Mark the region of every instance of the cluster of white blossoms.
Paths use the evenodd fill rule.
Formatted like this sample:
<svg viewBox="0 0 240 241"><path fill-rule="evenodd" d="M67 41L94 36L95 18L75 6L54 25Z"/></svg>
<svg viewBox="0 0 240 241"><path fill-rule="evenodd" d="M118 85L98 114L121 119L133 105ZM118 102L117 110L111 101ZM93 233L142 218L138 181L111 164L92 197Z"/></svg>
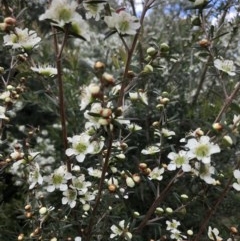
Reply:
<svg viewBox="0 0 240 241"><path fill-rule="evenodd" d="M171 234L170 233L170 238L178 241L181 241L187 238L186 236L182 234L180 230L177 228L180 226L180 222L174 219L172 219L172 221L167 220L166 222L167 226L166 230L168 230Z"/></svg>
<svg viewBox="0 0 240 241"><path fill-rule="evenodd" d="M51 21L53 25L63 28L67 26L68 26L70 31L69 32L82 37L87 40L90 40L89 29L89 27L87 23L82 17L76 10L78 6L77 2L76 1L68 0L53 0L50 6L39 18L40 21L45 20L49 20Z"/></svg>
<svg viewBox="0 0 240 241"><path fill-rule="evenodd" d="M202 135L200 138L192 138L188 139L185 145L184 150L180 150L178 153L172 152L168 153L168 158L171 160L167 168L171 171L175 170L180 167L185 172L192 172L199 177L209 184L215 184L216 180L212 176L215 172L215 168L211 164L211 155L221 152L219 145L215 144L210 141L210 137ZM194 166L189 163L191 160L195 160Z"/></svg>

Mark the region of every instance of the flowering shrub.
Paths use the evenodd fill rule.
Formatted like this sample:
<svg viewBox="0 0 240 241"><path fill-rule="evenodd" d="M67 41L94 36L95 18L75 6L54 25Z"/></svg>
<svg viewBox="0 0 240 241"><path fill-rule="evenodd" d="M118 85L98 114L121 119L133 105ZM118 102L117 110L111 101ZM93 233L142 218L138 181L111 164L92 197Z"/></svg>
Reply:
<svg viewBox="0 0 240 241"><path fill-rule="evenodd" d="M68 0L53 0L48 3L31 1L16 6L15 1L2 1L1 48L0 131L1 135L0 186L3 190L1 195L0 240L72 240L76 241L105 240L190 240L194 241L207 240L239 240L238 223L239 215L235 206L239 202L240 180L240 140L239 135L240 113L239 50L238 45L239 3L233 0L223 1L188 1L170 1L144 0L140 12L136 7L140 4L134 1ZM232 12L236 16L230 18Z"/></svg>

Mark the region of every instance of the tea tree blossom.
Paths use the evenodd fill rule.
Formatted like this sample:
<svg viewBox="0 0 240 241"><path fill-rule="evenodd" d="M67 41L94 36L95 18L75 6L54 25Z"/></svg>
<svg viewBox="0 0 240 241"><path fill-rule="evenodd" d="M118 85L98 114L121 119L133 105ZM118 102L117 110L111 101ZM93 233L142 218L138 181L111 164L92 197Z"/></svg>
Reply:
<svg viewBox="0 0 240 241"><path fill-rule="evenodd" d="M72 208L74 208L76 206L77 192L75 189L67 189L67 190L63 192L63 196L64 196L62 199L62 204L65 204L63 205L67 204Z"/></svg>
<svg viewBox="0 0 240 241"><path fill-rule="evenodd" d="M50 65L45 65L47 66L31 67L31 70L41 75L48 77L52 76L57 75L57 69L53 67Z"/></svg>
<svg viewBox="0 0 240 241"><path fill-rule="evenodd" d="M138 18L135 17L124 11L120 11L119 13L112 13L112 15L110 16L105 16L104 19L109 28L114 28L121 34L123 34L134 35L136 32L140 27L140 23L138 19Z"/></svg>
<svg viewBox="0 0 240 241"><path fill-rule="evenodd" d="M147 147L147 148L142 150L141 153L145 155L152 155L156 153L160 152L159 144L155 144L157 145L152 145Z"/></svg>
<svg viewBox="0 0 240 241"><path fill-rule="evenodd" d="M164 168L155 167L150 173L149 176L150 181L152 179L156 180L161 181L163 178L162 174L164 173Z"/></svg>
<svg viewBox="0 0 240 241"><path fill-rule="evenodd" d="M91 182L87 181L85 181L85 174L84 176L83 174L78 177L73 177L72 179L72 183L71 187L74 189L78 190L79 195L83 195L88 191L88 187L92 186L91 185Z"/></svg>
<svg viewBox="0 0 240 241"><path fill-rule="evenodd" d="M223 240L219 235L219 230L216 228L212 228L210 225L208 228L208 236L210 240L214 240L215 241L215 240L219 241Z"/></svg>
<svg viewBox="0 0 240 241"><path fill-rule="evenodd" d="M14 49L19 49L30 50L34 48L37 48L39 43L41 40L41 38L36 35L38 34L34 31L27 28L23 29L16 27L15 30L15 32L4 36L3 38L5 47L6 46L10 46Z"/></svg>
<svg viewBox="0 0 240 241"><path fill-rule="evenodd" d="M76 35L82 36L85 40L90 40L90 37L87 23L82 19L81 15L76 12L76 9L78 5L77 2L69 0L53 0L51 3L50 7L46 11L44 14L40 15L39 19L40 21L44 20L48 20L52 21L53 24L62 28L66 26L66 24L69 24L69 33L72 33Z"/></svg>
<svg viewBox="0 0 240 241"><path fill-rule="evenodd" d="M61 166L53 172L54 173L49 176L45 178L47 179L45 180L48 184L47 189L48 192L52 192L56 189L58 189L62 191L66 191L68 189L67 182L68 180L72 178L72 177L71 173L68 173L65 166Z"/></svg>
<svg viewBox="0 0 240 241"><path fill-rule="evenodd" d="M220 149L218 145L210 142L210 138L207 136L201 136L199 140L197 140L194 138L189 139L186 145L185 146L190 149L188 155L193 158L196 158L206 164L211 162L211 155L220 152Z"/></svg>
<svg viewBox="0 0 240 241"><path fill-rule="evenodd" d="M85 158L86 155L93 152L94 151L94 147L90 141L91 136L88 135L84 133L80 134L82 135L76 135L71 138L68 138L68 140L71 144L72 142L72 147L67 149L65 153L66 153L67 156L70 156L75 155L78 162L83 162Z"/></svg>
<svg viewBox="0 0 240 241"><path fill-rule="evenodd" d="M30 189L34 188L37 184L41 185L43 182L43 178L40 172L40 169L38 163L34 163L34 165L35 166L31 167L32 171L30 171L29 176L29 182L30 184L29 189Z"/></svg>
<svg viewBox="0 0 240 241"><path fill-rule="evenodd" d="M125 220L121 220L123 221L120 221L118 225L112 225L110 229L111 229L112 233L110 236L111 239L116 237L117 236L124 237L125 241L126 240L132 239L132 235L128 230L129 224L127 225L125 225Z"/></svg>
<svg viewBox="0 0 240 241"><path fill-rule="evenodd" d="M237 180L237 182L233 183L233 188L238 191L240 191L240 170L234 170L233 174L234 176Z"/></svg>
<svg viewBox="0 0 240 241"><path fill-rule="evenodd" d="M172 231L177 229L178 227L179 225L180 227L180 222L174 219L172 219L172 221L167 220L166 222L167 226L167 228L165 229Z"/></svg>
<svg viewBox="0 0 240 241"><path fill-rule="evenodd" d="M175 133L174 131L171 131L165 128L163 128L162 127L161 132L163 135L165 137L169 139L173 138L172 137L173 135L174 137Z"/></svg>
<svg viewBox="0 0 240 241"><path fill-rule="evenodd" d="M6 115L5 117L6 108L7 107L0 106L0 119L7 119Z"/></svg>
<svg viewBox="0 0 240 241"><path fill-rule="evenodd" d="M218 69L226 73L231 76L235 76L236 75L235 70L236 72L236 67L234 66L234 62L231 60L223 60L217 59L215 60L214 61L214 66Z"/></svg>
<svg viewBox="0 0 240 241"><path fill-rule="evenodd" d="M207 164L196 162L195 165L195 169L192 171L197 175L208 184L215 184L216 182L216 180L211 176L215 173L215 169L212 165L211 167L211 164Z"/></svg>
<svg viewBox="0 0 240 241"><path fill-rule="evenodd" d="M189 163L189 161L191 158L189 157L187 152L183 150L181 150L177 153L172 152L168 154L168 158L172 161L168 164L168 170L176 170L176 168L180 168L181 167L184 172L188 172L191 171L191 167Z"/></svg>
<svg viewBox="0 0 240 241"><path fill-rule="evenodd" d="M78 7L77 2L69 0L53 0L51 3L50 7L49 7L44 14L40 15L39 19L40 21L44 20L49 19L55 22L60 26L62 26L62 27L66 24L71 23L72 20L77 13L76 11L77 5Z"/></svg>
<svg viewBox="0 0 240 241"><path fill-rule="evenodd" d="M93 18L97 21L101 20L100 19L100 14L101 12L104 8L105 3L95 3L97 2L91 3L91 1L87 1L89 2L83 2L83 6L86 10L86 18L88 19Z"/></svg>

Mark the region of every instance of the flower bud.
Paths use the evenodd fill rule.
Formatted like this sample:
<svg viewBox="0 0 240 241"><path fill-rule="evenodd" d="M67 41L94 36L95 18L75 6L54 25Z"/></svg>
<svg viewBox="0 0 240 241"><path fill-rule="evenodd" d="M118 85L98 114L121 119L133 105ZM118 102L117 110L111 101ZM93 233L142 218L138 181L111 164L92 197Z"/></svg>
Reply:
<svg viewBox="0 0 240 241"><path fill-rule="evenodd" d="M115 83L115 79L114 79L113 75L109 74L105 72L105 74L104 72L102 76L103 84L105 84L106 86L113 85Z"/></svg>
<svg viewBox="0 0 240 241"><path fill-rule="evenodd" d="M186 194L182 194L181 197L181 198L185 200L189 198L188 197Z"/></svg>
<svg viewBox="0 0 240 241"><path fill-rule="evenodd" d="M100 115L103 117L109 117L113 114L112 113L111 109L107 108L103 108L100 112Z"/></svg>
<svg viewBox="0 0 240 241"><path fill-rule="evenodd" d="M23 208L27 211L30 211L31 210L31 206L32 205L28 204Z"/></svg>
<svg viewBox="0 0 240 241"><path fill-rule="evenodd" d="M100 87L99 85L95 84L90 84L89 86L89 90L92 96L94 97L98 97L101 92Z"/></svg>
<svg viewBox="0 0 240 241"><path fill-rule="evenodd" d="M210 41L206 39L203 39L201 40L197 43L201 46L200 47L206 48L210 46L211 44L211 42Z"/></svg>
<svg viewBox="0 0 240 241"><path fill-rule="evenodd" d="M123 160L127 159L126 158L125 154L121 153L115 156L118 157L116 158Z"/></svg>
<svg viewBox="0 0 240 241"><path fill-rule="evenodd" d="M148 64L148 65L145 66L143 70L144 73L149 73L153 72L153 67L152 66Z"/></svg>
<svg viewBox="0 0 240 241"><path fill-rule="evenodd" d="M173 213L173 209L169 207L167 207L166 210L166 212L170 214Z"/></svg>
<svg viewBox="0 0 240 241"><path fill-rule="evenodd" d="M131 188L135 186L135 182L134 181L131 177L127 177L126 179L126 183L128 187L132 187Z"/></svg>
<svg viewBox="0 0 240 241"><path fill-rule="evenodd" d="M33 215L32 212L25 212L25 217L28 218L32 218Z"/></svg>
<svg viewBox="0 0 240 241"><path fill-rule="evenodd" d="M212 124L213 129L219 131L223 129L223 128L222 124L217 122L218 123L213 123L213 126Z"/></svg>
<svg viewBox="0 0 240 241"><path fill-rule="evenodd" d="M20 241L24 240L24 234L22 233L18 235L18 239L16 240Z"/></svg>
<svg viewBox="0 0 240 241"><path fill-rule="evenodd" d="M83 210L87 212L88 211L90 210L90 205L88 204L84 204L83 206Z"/></svg>
<svg viewBox="0 0 240 241"><path fill-rule="evenodd" d="M160 44L160 51L163 52L168 52L170 48L168 44L167 43L164 43Z"/></svg>
<svg viewBox="0 0 240 241"><path fill-rule="evenodd" d="M111 192L115 192L117 188L116 185L112 184L111 183L108 187L108 190Z"/></svg>
<svg viewBox="0 0 240 241"><path fill-rule="evenodd" d="M135 183L140 183L141 182L141 178L139 174L133 174L133 176L132 177Z"/></svg>
<svg viewBox="0 0 240 241"><path fill-rule="evenodd" d="M16 19L12 17L7 17L4 19L4 23L6 23L8 25L15 25L16 23Z"/></svg>
<svg viewBox="0 0 240 241"><path fill-rule="evenodd" d="M233 234L237 234L238 232L237 228L233 226L230 228L231 233Z"/></svg>
<svg viewBox="0 0 240 241"><path fill-rule="evenodd" d="M162 208L158 207L157 207L155 211L155 214L160 215L165 212L164 211Z"/></svg>
<svg viewBox="0 0 240 241"><path fill-rule="evenodd" d="M156 55L157 51L154 47L149 47L147 50L147 54L150 56L152 56Z"/></svg>
<svg viewBox="0 0 240 241"><path fill-rule="evenodd" d="M142 170L142 173L147 176L148 175L151 173L151 169L149 168L145 168L147 169Z"/></svg>
<svg viewBox="0 0 240 241"><path fill-rule="evenodd" d="M41 215L45 215L48 211L49 210L45 207L41 207L39 210L39 214Z"/></svg>
<svg viewBox="0 0 240 241"><path fill-rule="evenodd" d="M0 74L1 76L4 72L4 69L1 65L0 67Z"/></svg>
<svg viewBox="0 0 240 241"><path fill-rule="evenodd" d="M147 168L147 164L145 163L140 163L139 165L139 169L142 170L146 169Z"/></svg>
<svg viewBox="0 0 240 241"><path fill-rule="evenodd" d="M223 141L226 146L231 146L233 143L233 141L231 137L227 135L226 134L223 138Z"/></svg>
<svg viewBox="0 0 240 241"><path fill-rule="evenodd" d="M194 235L193 234L193 231L191 230L187 230L187 234L190 236Z"/></svg>
<svg viewBox="0 0 240 241"><path fill-rule="evenodd" d="M136 218L140 216L140 213L136 211L133 213L133 217Z"/></svg>
<svg viewBox="0 0 240 241"><path fill-rule="evenodd" d="M103 62L99 61L98 61L94 64L94 68L97 72L98 71L104 72L105 68L105 64Z"/></svg>

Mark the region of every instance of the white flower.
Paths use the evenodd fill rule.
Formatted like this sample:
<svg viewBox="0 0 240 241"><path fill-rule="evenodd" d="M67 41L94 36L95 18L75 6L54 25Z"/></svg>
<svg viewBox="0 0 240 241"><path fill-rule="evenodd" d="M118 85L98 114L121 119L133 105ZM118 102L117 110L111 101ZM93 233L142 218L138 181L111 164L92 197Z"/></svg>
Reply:
<svg viewBox="0 0 240 241"><path fill-rule="evenodd" d="M46 177L46 181L49 185L48 184L47 190L48 192L52 192L56 189L58 189L62 191L66 191L68 189L67 182L68 180L72 178L72 177L71 173L67 172L66 166L61 166L57 169L56 169L52 175L48 177Z"/></svg>
<svg viewBox="0 0 240 241"><path fill-rule="evenodd" d="M72 148L70 148L66 149L66 155L69 156L75 155L78 162L83 162L85 158L86 155L93 152L94 151L94 147L90 142L90 138L92 137L84 133L80 134L82 135L76 135L71 138L68 138L68 140L71 144L72 142Z"/></svg>
<svg viewBox="0 0 240 241"><path fill-rule="evenodd" d="M85 38L86 40L90 40L90 37L88 28L88 24L82 19L81 15L76 12L76 9L78 5L77 2L69 0L53 0L51 3L50 7L44 14L40 15L39 19L40 21L45 20L50 20L55 23L52 25L56 25L60 27L64 27L67 24L71 24L70 33L76 34L81 36Z"/></svg>
<svg viewBox="0 0 240 241"><path fill-rule="evenodd" d="M208 184L215 184L216 182L216 181L211 175L215 173L215 168L209 164L207 164L196 162L195 165L195 170L193 170L196 174L200 176L200 178L206 182Z"/></svg>
<svg viewBox="0 0 240 241"><path fill-rule="evenodd" d="M148 105L148 99L147 92L143 91L139 91L137 92L129 92L129 96L132 101L140 100L142 102L146 105Z"/></svg>
<svg viewBox="0 0 240 241"><path fill-rule="evenodd" d="M88 191L88 187L92 186L91 185L91 182L87 181L85 181L85 174L84 176L83 174L78 177L73 177L72 179L72 183L71 187L78 190L78 194L80 195L84 195Z"/></svg>
<svg viewBox="0 0 240 241"><path fill-rule="evenodd" d="M78 5L77 6L77 2L69 0L53 0L51 3L50 8L46 10L46 11L44 14L40 15L39 19L40 21L44 20L49 19L57 23L58 25L63 27L66 24L71 22L77 12L75 11Z"/></svg>
<svg viewBox="0 0 240 241"><path fill-rule="evenodd" d="M74 241L81 241L82 239L82 238L78 236L76 237L75 237Z"/></svg>
<svg viewBox="0 0 240 241"><path fill-rule="evenodd" d="M215 60L214 61L214 66L218 69L228 74L228 75L233 76L237 74L235 72L236 68L234 65L234 62L230 60L223 60L217 59Z"/></svg>
<svg viewBox="0 0 240 241"><path fill-rule="evenodd" d="M175 132L173 131L171 131L165 128L162 128L161 131L164 137L169 138L167 139L171 139L174 134L175 136Z"/></svg>
<svg viewBox="0 0 240 241"><path fill-rule="evenodd" d="M90 193L92 192L86 192L84 195L79 198L79 199L82 204L87 204L85 203L90 202L94 200L95 200L96 194L96 192Z"/></svg>
<svg viewBox="0 0 240 241"><path fill-rule="evenodd" d="M62 199L62 204L65 204L63 205L67 204L72 208L74 208L76 206L77 192L75 189L67 189L67 190L63 192L64 197Z"/></svg>
<svg viewBox="0 0 240 241"><path fill-rule="evenodd" d="M235 126L239 126L240 124L240 115L234 115L233 122L233 123Z"/></svg>
<svg viewBox="0 0 240 241"><path fill-rule="evenodd" d="M26 50L30 50L34 48L38 47L38 45L41 40L41 38L36 35L38 34L34 31L27 28L23 29L23 30L17 27L15 28L15 32L4 36L4 45L7 46L11 46L13 49L22 48Z"/></svg>
<svg viewBox="0 0 240 241"><path fill-rule="evenodd" d="M123 221L120 221L118 225L112 225L111 227L112 235L111 233L110 238L113 238L117 236L123 236L125 240L128 240L132 238L132 234L129 232L128 231L129 224L125 226L125 220L121 220Z"/></svg>
<svg viewBox="0 0 240 241"><path fill-rule="evenodd" d="M50 65L45 65L47 66L31 67L31 70L41 75L49 77L48 76L58 75L57 74L57 69L53 67Z"/></svg>
<svg viewBox="0 0 240 241"><path fill-rule="evenodd" d="M119 13L112 13L112 16L105 16L104 19L109 28L115 28L119 33L124 34L132 35L136 34L136 31L140 28L140 24L138 19L134 16L133 16L128 13L124 11L120 11Z"/></svg>
<svg viewBox="0 0 240 241"><path fill-rule="evenodd" d="M88 19L93 18L97 21L101 20L100 19L100 14L101 12L104 8L105 3L97 3L85 2L84 1L83 6L87 11L86 14L86 18Z"/></svg>
<svg viewBox="0 0 240 241"><path fill-rule="evenodd" d="M240 191L240 170L234 170L233 175L234 173L234 176L237 180L237 182L233 183L233 188L238 191Z"/></svg>
<svg viewBox="0 0 240 241"><path fill-rule="evenodd" d="M94 169L91 167L86 170L88 170L88 174L91 176L98 178L101 178L102 172L102 171L98 169Z"/></svg>
<svg viewBox="0 0 240 241"><path fill-rule="evenodd" d="M89 112L88 110L84 112L84 117L94 124L96 128L100 127L99 121L100 117L100 113L102 110L103 109L101 103L93 103L91 106L91 108ZM96 116L91 115L90 113L96 114Z"/></svg>
<svg viewBox="0 0 240 241"><path fill-rule="evenodd" d="M142 130L142 127L134 123L132 123L127 126L129 130L133 132L137 131Z"/></svg>
<svg viewBox="0 0 240 241"><path fill-rule="evenodd" d="M179 230L175 229L176 230L172 230L171 233L170 238L176 240L177 241L181 241L186 240L187 236L181 234L181 232Z"/></svg>
<svg viewBox="0 0 240 241"><path fill-rule="evenodd" d="M190 157L188 156L186 151L182 150L180 150L178 154L173 152L169 153L168 156L168 157L171 161L168 165L168 170L173 171L171 170L176 170L176 168L178 168L182 167L182 169L184 172L188 172L191 171L191 166L189 164Z"/></svg>
<svg viewBox="0 0 240 241"><path fill-rule="evenodd" d="M0 119L7 119L6 115L5 117L6 108L7 107L0 106Z"/></svg>
<svg viewBox="0 0 240 241"><path fill-rule="evenodd" d="M211 226L209 226L208 229L208 235L209 239L213 240L216 241L214 240L221 241L222 239L219 235L219 230L217 228L213 228L213 230Z"/></svg>
<svg viewBox="0 0 240 241"><path fill-rule="evenodd" d="M43 177L41 176L40 169L38 163L34 163L34 166L31 166L32 171L30 171L29 176L29 182L31 183L29 187L29 189L30 189L34 188L36 184L37 184L41 185L43 182Z"/></svg>
<svg viewBox="0 0 240 241"><path fill-rule="evenodd" d="M164 172L164 168L160 168L156 167L150 172L149 177L151 179L152 179L156 180L161 181L163 177L162 175Z"/></svg>
<svg viewBox="0 0 240 241"><path fill-rule="evenodd" d="M220 149L218 145L210 142L210 138L207 136L201 136L199 140L197 142L197 140L193 138L189 139L186 145L185 145L188 149L189 147L189 154L188 152L189 157L196 158L206 164L206 163L210 163L211 159L211 155L220 152Z"/></svg>
<svg viewBox="0 0 240 241"><path fill-rule="evenodd" d="M177 229L180 224L180 222L174 219L171 220L173 221L167 221L169 220L166 221L167 227L166 229L171 231L172 233L173 230L177 230Z"/></svg>
<svg viewBox="0 0 240 241"><path fill-rule="evenodd" d="M152 145L147 147L147 148L142 150L141 153L145 155L152 155L156 153L160 152L159 144L155 144L157 145Z"/></svg>

